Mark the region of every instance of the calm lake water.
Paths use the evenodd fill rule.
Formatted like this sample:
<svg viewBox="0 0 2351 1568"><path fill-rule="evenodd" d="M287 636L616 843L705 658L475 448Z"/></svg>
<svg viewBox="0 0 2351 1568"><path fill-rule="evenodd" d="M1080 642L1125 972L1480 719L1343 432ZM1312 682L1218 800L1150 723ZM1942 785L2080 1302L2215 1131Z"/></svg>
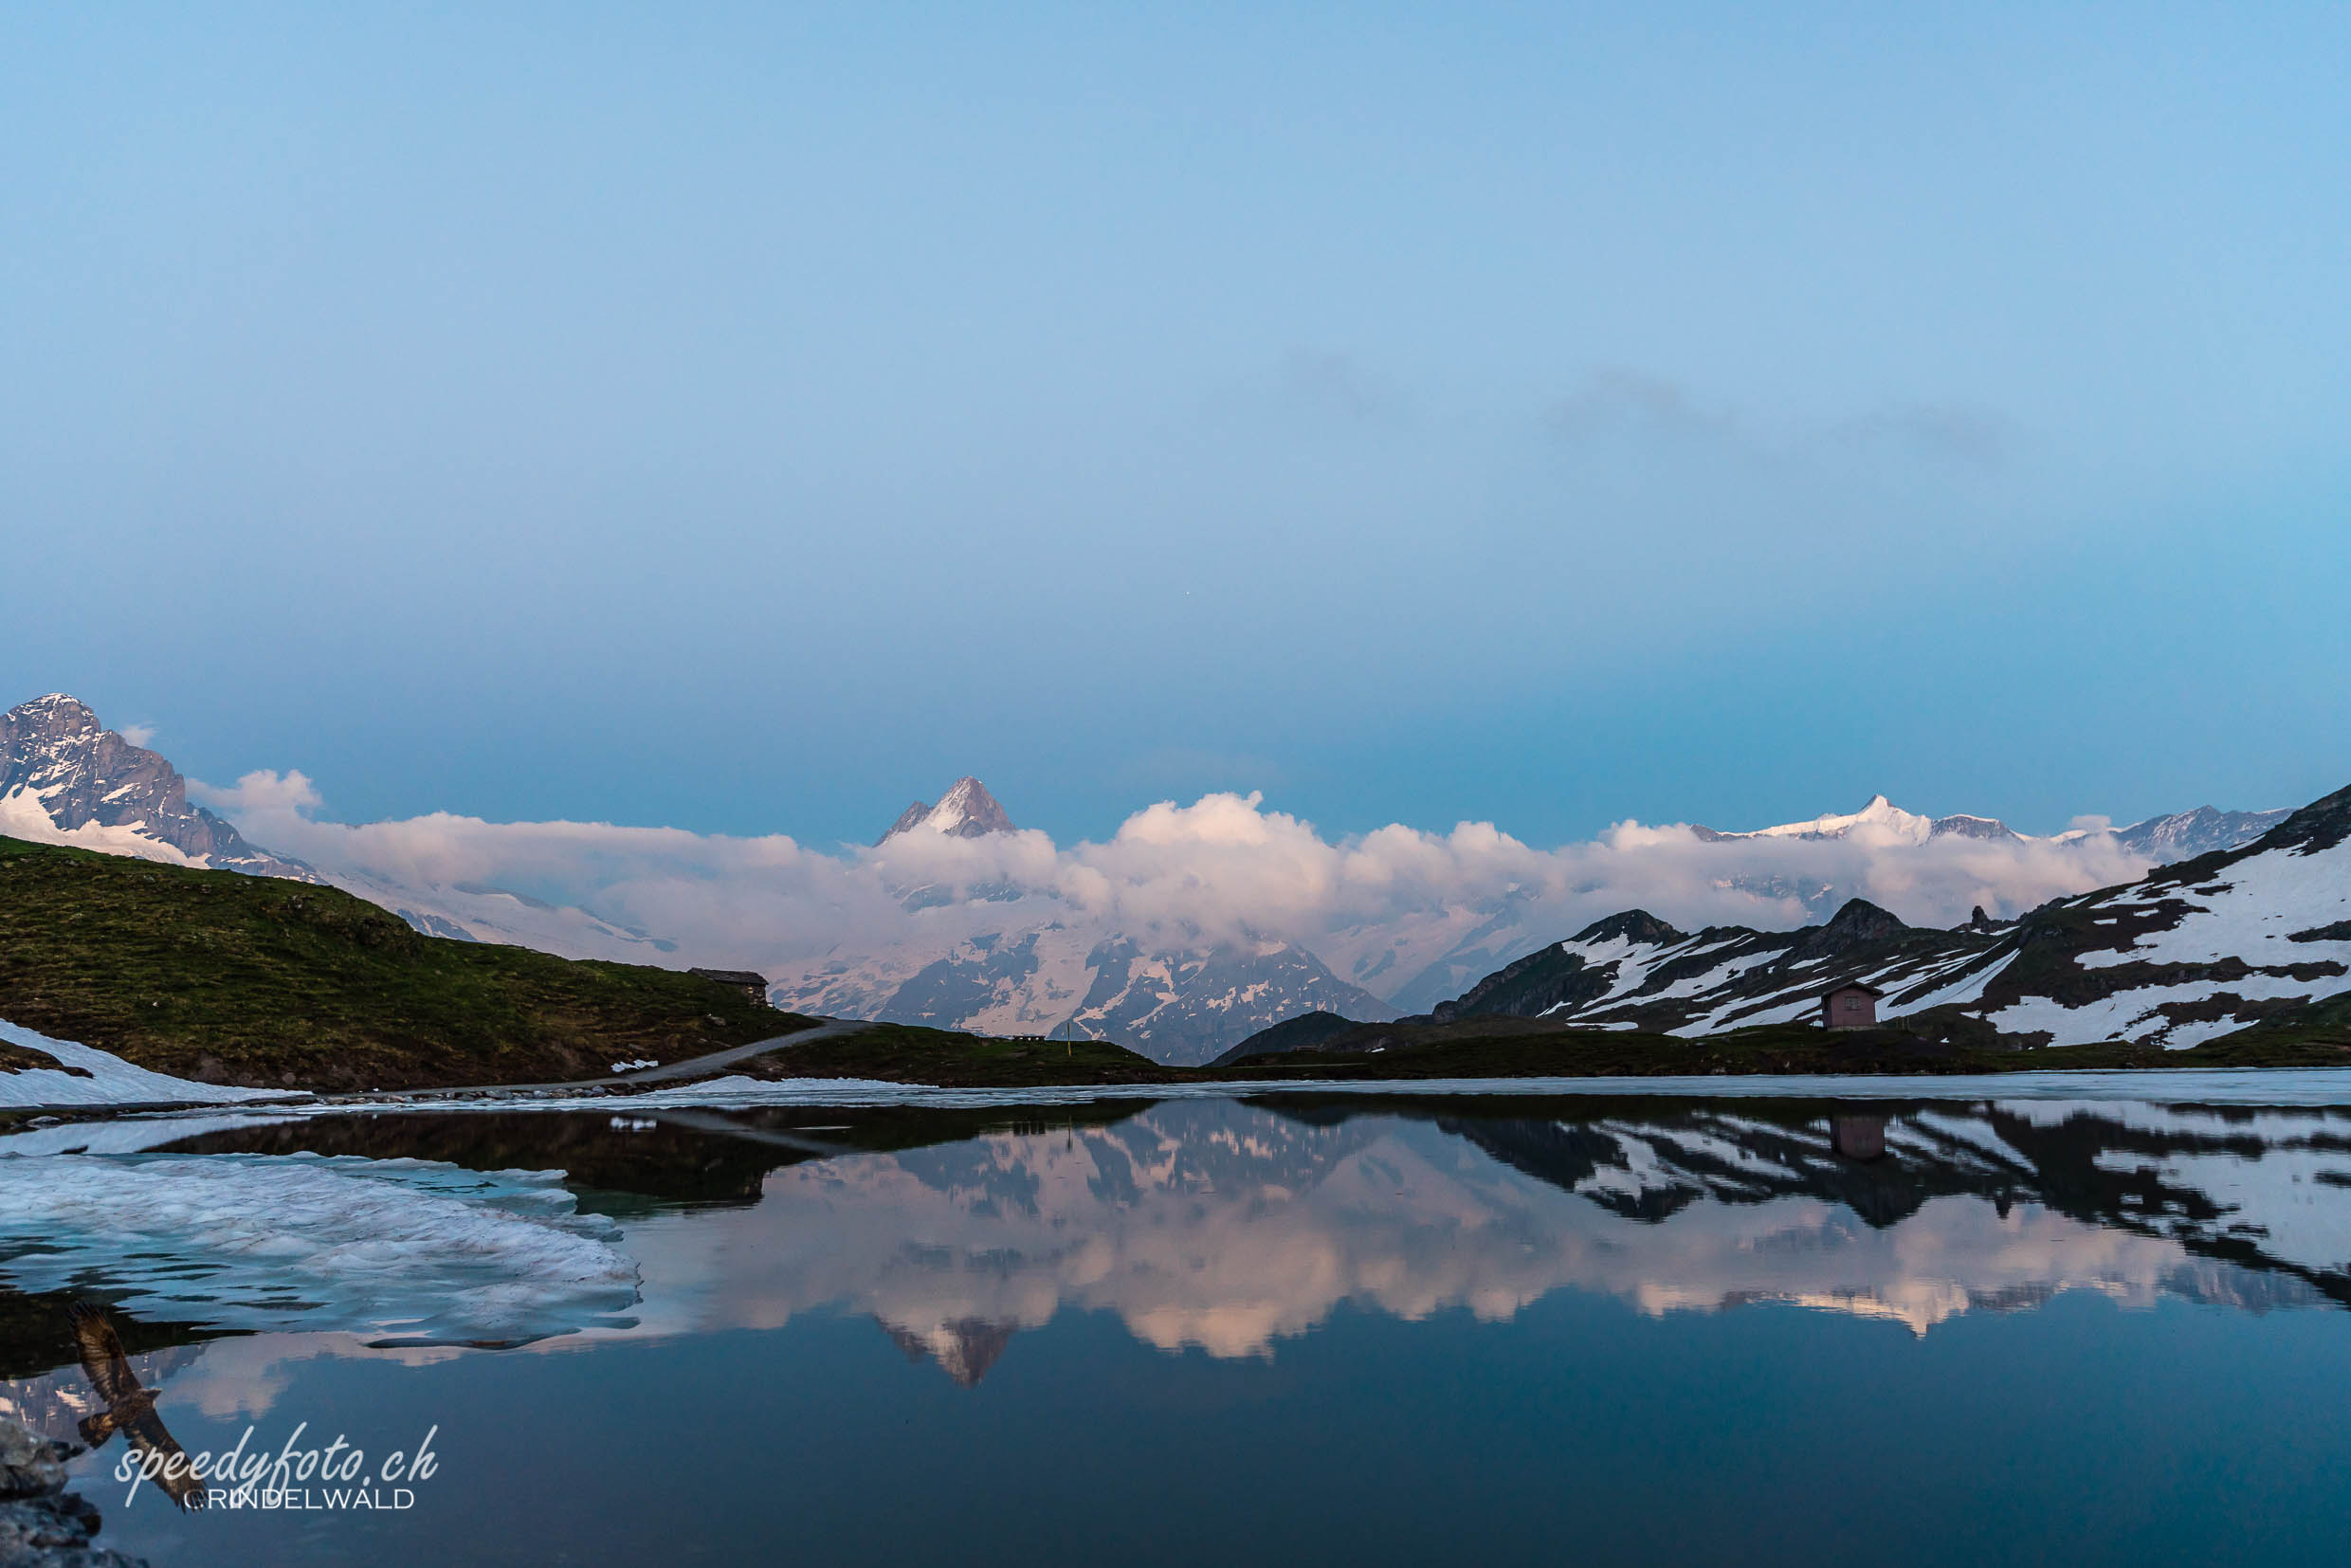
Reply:
<svg viewBox="0 0 2351 1568"><path fill-rule="evenodd" d="M437 1463L398 1509L179 1512L150 1486L125 1504L120 1437L76 1466L112 1544L156 1563L1119 1562L2152 1563L2351 1559L2351 1110L2147 1103L1309 1097L927 1111L884 1106L212 1119L54 1127L0 1141L0 1403L61 1436L96 1407L64 1325L71 1300L106 1303L173 1436L188 1451L356 1445L365 1469L428 1440Z"/></svg>

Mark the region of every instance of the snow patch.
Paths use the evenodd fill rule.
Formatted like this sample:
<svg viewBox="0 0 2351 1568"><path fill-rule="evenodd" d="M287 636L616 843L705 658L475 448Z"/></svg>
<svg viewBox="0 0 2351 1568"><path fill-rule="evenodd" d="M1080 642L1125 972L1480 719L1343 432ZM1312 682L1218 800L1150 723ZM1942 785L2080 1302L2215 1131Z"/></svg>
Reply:
<svg viewBox="0 0 2351 1568"><path fill-rule="evenodd" d="M0 836L188 866L207 864L131 826L109 826L92 822L71 830L59 828L41 797L27 787L22 786L0 797Z"/></svg>
<svg viewBox="0 0 2351 1568"><path fill-rule="evenodd" d="M285 1097L281 1092L199 1083L140 1068L109 1052L74 1042L54 1039L0 1019L0 1041L46 1053L67 1067L85 1069L89 1077L49 1067L0 1071L0 1106L117 1104L173 1103L237 1103Z"/></svg>

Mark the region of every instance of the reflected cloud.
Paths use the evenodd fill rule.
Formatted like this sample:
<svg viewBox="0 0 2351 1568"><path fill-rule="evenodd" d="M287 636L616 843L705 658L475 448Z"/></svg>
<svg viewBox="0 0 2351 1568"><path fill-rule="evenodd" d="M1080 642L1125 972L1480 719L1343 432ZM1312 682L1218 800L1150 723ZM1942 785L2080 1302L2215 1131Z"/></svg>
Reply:
<svg viewBox="0 0 2351 1568"><path fill-rule="evenodd" d="M558 1239L595 1225L601 1273L638 1282L628 1318L581 1317L529 1350L553 1354L620 1339L777 1328L810 1313L869 1318L905 1356L975 1388L1029 1331L1067 1311L1111 1314L1142 1344L1223 1358L1264 1358L1346 1310L1504 1322L1560 1290L1605 1296L1654 1316L1777 1304L1895 1324L1922 1336L1963 1314L2029 1310L2073 1291L2144 1309L2167 1298L2243 1311L2351 1304L2351 1114L2324 1107L2168 1106L2116 1101L1840 1103L1582 1097L1541 1100L1166 1101L1127 1114L1104 1105L1017 1113L866 1108L702 1114L650 1135L614 1132L608 1117L458 1115L337 1119L210 1129L163 1154L130 1157L138 1175L189 1188L202 1170L367 1174L427 1220L463 1192L482 1238L504 1238L519 1193ZM266 1412L295 1360L323 1355L443 1358L462 1349L384 1346L382 1270L337 1271L281 1256L319 1294L257 1316L217 1263L174 1283L187 1261L167 1247L132 1280L114 1245L129 1232L83 1217L0 1267L58 1275L112 1269L144 1301L193 1322L232 1322L266 1331L137 1364L208 1416ZM477 1248L459 1292L519 1304L549 1289L527 1249ZM89 1411L71 1372L0 1387L37 1427ZM331 1254L384 1262L371 1239L397 1217L389 1211ZM568 1192L552 1172L478 1171L522 1155L570 1168ZM78 1156L6 1161L29 1178Z"/></svg>
<svg viewBox="0 0 2351 1568"><path fill-rule="evenodd" d="M1919 1335L1964 1312L2022 1310L2077 1289L2143 1307L2166 1296L2252 1310L2344 1300L2351 1249L2351 1194L2295 1176L2351 1165L2335 1121L2305 1112L2255 1138L2205 1113L2158 1112L2163 1142L2102 1107L2064 1115L1962 1106L1782 1121L1711 1108L1580 1121L1355 1116L1325 1124L1235 1103L1164 1104L1112 1126L993 1135L939 1148L823 1160L772 1173L756 1207L639 1225L628 1238L645 1271L647 1326L675 1331L777 1326L811 1309L845 1309L874 1317L901 1345L975 1383L1016 1329L1039 1327L1063 1309L1112 1311L1144 1343L1225 1358L1263 1356L1350 1305L1416 1322L1451 1309L1497 1322L1560 1289L1607 1294L1653 1314L1777 1302L1900 1322ZM2289 1248L2266 1251L2265 1239L2290 1215Z"/></svg>

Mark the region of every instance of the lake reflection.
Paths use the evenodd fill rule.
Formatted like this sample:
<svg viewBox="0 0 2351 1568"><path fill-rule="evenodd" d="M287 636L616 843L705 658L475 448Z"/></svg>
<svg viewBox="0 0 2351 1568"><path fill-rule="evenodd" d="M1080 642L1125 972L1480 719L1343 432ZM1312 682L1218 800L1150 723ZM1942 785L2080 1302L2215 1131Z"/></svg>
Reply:
<svg viewBox="0 0 2351 1568"><path fill-rule="evenodd" d="M1919 1445L1923 1418L1956 1442L1970 1421L1993 1421L1934 1481L1961 1500L2000 1485L2012 1502L1940 1545L1907 1534L1897 1478L1845 1477L1841 1518L1867 1522L1876 1505L1910 1558L1959 1561L1964 1541L2028 1540L2013 1476L1981 1444L2050 1446L2094 1415L2111 1451L2113 1412L2208 1355L2236 1398L2305 1398L2351 1380L2351 1117L2334 1110L2035 1102L1847 1104L1691 1100L1202 1102L941 1115L894 1109L222 1119L141 1150L77 1153L68 1129L0 1144L0 1195L46 1194L33 1222L0 1217L0 1277L14 1286L7 1401L52 1431L89 1407L46 1320L74 1292L118 1302L135 1364L193 1449L252 1422L413 1406L467 1444L496 1384L524 1386L565 1427L647 1422L663 1433L656 1477L707 1526L654 1547L617 1522L556 1526L544 1560L629 1560L623 1550L713 1554L782 1526L756 1498L713 1508L717 1435L645 1386L647 1358L689 1384L720 1344L769 1391L822 1383L823 1419L792 1405L793 1438L834 1509L897 1475L984 1449L1055 1456L1053 1480L1024 1469L996 1499L944 1497L893 1546L850 1555L925 1560L924 1533L1058 1499L1073 1449L1111 1443L1138 1468L1094 1481L1068 1558L1164 1512L1165 1526L1126 1553L1179 1561L1216 1543L1173 1486L1206 1446L1374 1444L1333 1498L1361 1516L1318 1541L1396 1561L1473 1500L1500 1555L1524 1550L1569 1502L1594 1552L1782 1555L1729 1522L1619 1518L1657 1477L1603 1479L1634 1449L1666 1443L1736 1495L1764 1491L1790 1455L1707 1456L1748 1420L1800 1431L1844 1397ZM539 1458L474 1440L474 1477L389 1519L304 1521L300 1550L321 1560L497 1558L483 1511L557 1484ZM278 1180L322 1205L289 1254L201 1227L158 1238L155 1192L265 1190ZM180 1522L139 1503L105 1537L166 1561L228 1560L295 1526L283 1517ZM1572 1366L1582 1385L1629 1379L1606 1413L1617 1439L1603 1460L1560 1407L1506 1413ZM1835 1530L1799 1549L1804 1488L1877 1458L1841 1450L1800 1466L1752 1519L1790 1512L1787 1559L1835 1559ZM2300 1547L2338 1539L2342 1498L2301 1470L2263 1529ZM1301 1500L1278 1468L1223 1479L1227 1504L1262 1523ZM1988 1390L2033 1406L2058 1345L2078 1407L2051 1415L1968 1413ZM1525 1458L1491 1441L1587 1460L1583 1482L1491 1493ZM2271 1435L2204 1413L2234 1465ZM859 1461L855 1431L899 1410L886 1460ZM2260 1369L2288 1344L2323 1358L2273 1389ZM900 1385L890 1360L914 1360L951 1406ZM2072 1540L2094 1559L2152 1525ZM1498 1413L1491 1435L1453 1430L1463 1403ZM1963 1322L2015 1324L1928 1352ZM1926 1357L1889 1359L1877 1320ZM1225 1551L1274 1552L1270 1523ZM273 1256L301 1283L300 1302L269 1280ZM1448 1402L1403 1419L1439 1383ZM2178 1443L2191 1412L2159 1421Z"/></svg>
<svg viewBox="0 0 2351 1568"><path fill-rule="evenodd" d="M866 1312L964 1380L975 1378L1014 1336L1067 1309L1110 1311L1144 1343L1230 1358L1265 1354L1351 1303L1415 1322L1455 1306L1494 1322L1559 1288L1604 1292L1654 1313L1777 1301L1900 1321L1920 1333L1959 1312L2029 1306L2066 1289L2091 1289L2141 1305L2162 1294L2247 1307L2314 1304L2343 1288L2351 1246L2351 1195L2320 1178L2351 1163L2324 1121L2233 1132L2207 1117L2164 1114L2162 1134L2128 1128L2105 1115L2022 1117L1944 1109L1874 1118L1886 1152L1867 1164L1836 1154L1826 1123L1767 1121L1747 1107L1576 1120L1356 1115L1327 1122L1244 1105L1194 1103L1148 1109L1112 1126L993 1135L938 1148L816 1161L774 1173L757 1206L643 1230L633 1240L647 1270L647 1322L670 1329L772 1328L818 1306ZM2233 1149L2261 1152L2251 1182Z"/></svg>

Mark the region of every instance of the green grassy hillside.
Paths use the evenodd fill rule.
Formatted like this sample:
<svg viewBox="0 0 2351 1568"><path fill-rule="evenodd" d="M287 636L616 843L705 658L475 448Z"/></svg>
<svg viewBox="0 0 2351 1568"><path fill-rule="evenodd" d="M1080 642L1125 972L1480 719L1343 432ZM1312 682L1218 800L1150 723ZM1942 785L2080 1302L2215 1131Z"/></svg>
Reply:
<svg viewBox="0 0 2351 1568"><path fill-rule="evenodd" d="M522 948L426 938L379 907L333 888L227 872L202 871L0 838L0 1019L115 1052L142 1067L209 1082L328 1089L544 1081L606 1075L611 1061L647 1056L667 1062L785 1032L807 1021L769 1009L724 985L653 967L566 960Z"/></svg>
<svg viewBox="0 0 2351 1568"><path fill-rule="evenodd" d="M885 1023L800 1047L787 1046L725 1069L729 1074L772 1080L801 1078L866 1078L959 1087L1110 1084L1143 1085L1194 1081L1217 1076L1206 1069L1169 1067L1110 1042L983 1037L918 1026Z"/></svg>

